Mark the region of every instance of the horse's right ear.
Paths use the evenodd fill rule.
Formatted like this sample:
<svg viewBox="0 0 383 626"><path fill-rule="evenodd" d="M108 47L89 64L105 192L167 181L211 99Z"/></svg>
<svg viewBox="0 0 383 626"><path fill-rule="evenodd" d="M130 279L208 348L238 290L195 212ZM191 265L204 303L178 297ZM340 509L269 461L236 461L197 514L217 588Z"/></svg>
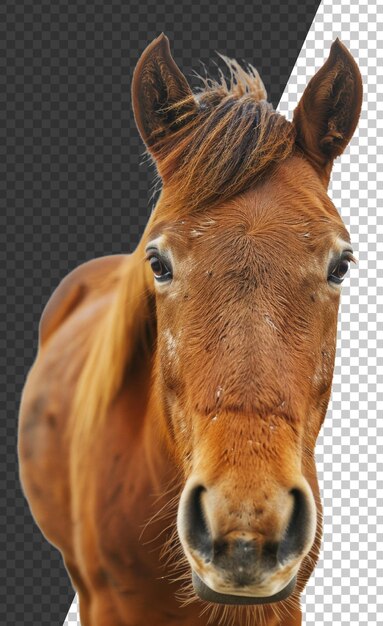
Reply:
<svg viewBox="0 0 383 626"><path fill-rule="evenodd" d="M197 107L190 87L186 79L174 61L171 55L168 39L163 33L146 48L138 62L134 72L132 84L132 103L136 123L142 138L152 155L157 158L160 152L166 147L168 141L180 125L180 118L184 119L194 112Z"/></svg>
<svg viewBox="0 0 383 626"><path fill-rule="evenodd" d="M294 123L297 133L297 143L307 158L318 172L324 183L328 184L333 160L343 152L352 137L359 119L362 101L362 82L360 72L356 62L345 46L338 39L332 44L329 57L322 67L309 82L299 103L294 113Z"/></svg>

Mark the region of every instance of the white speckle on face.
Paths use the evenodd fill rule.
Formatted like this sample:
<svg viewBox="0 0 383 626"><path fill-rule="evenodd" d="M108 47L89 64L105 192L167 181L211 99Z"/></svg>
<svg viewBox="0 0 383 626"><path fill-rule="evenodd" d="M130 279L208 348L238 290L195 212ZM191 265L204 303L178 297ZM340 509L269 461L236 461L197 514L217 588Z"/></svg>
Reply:
<svg viewBox="0 0 383 626"><path fill-rule="evenodd" d="M202 234L202 232L196 229L191 229L190 234L193 237L200 237Z"/></svg>
<svg viewBox="0 0 383 626"><path fill-rule="evenodd" d="M174 336L168 328L164 332L165 338L168 354L170 357L175 358L177 357L177 341Z"/></svg>
<svg viewBox="0 0 383 626"><path fill-rule="evenodd" d="M319 359L316 366L312 380L313 384L318 388L319 388L328 381L329 384L332 378L333 364L333 358L329 352L325 350L322 350L322 359Z"/></svg>
<svg viewBox="0 0 383 626"><path fill-rule="evenodd" d="M273 320L270 316L271 315L265 314L264 317L265 321L269 326L275 330L277 330L277 328Z"/></svg>

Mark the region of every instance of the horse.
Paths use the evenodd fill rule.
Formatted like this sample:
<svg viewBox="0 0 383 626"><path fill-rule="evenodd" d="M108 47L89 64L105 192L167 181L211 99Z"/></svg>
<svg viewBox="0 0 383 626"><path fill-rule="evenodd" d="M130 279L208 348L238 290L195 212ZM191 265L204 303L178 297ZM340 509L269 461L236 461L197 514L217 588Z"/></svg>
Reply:
<svg viewBox="0 0 383 626"><path fill-rule="evenodd" d="M314 454L316 441L327 410L332 382L341 285L354 258L349 233L327 192L333 162L346 148L356 128L362 104L362 80L354 57L337 38L326 61L309 82L290 122L272 108L256 69L224 57L228 70L217 79L202 77L200 87L193 90L172 57L167 37L163 33L146 48L139 60L132 79L132 103L137 127L158 172L159 196L137 248L132 253L94 259L76 268L61 282L44 309L39 328L39 348L21 399L18 447L21 483L35 520L48 541L59 549L78 598L82 626L248 625L297 626L302 623L301 594L317 562L321 539L321 506Z"/></svg>

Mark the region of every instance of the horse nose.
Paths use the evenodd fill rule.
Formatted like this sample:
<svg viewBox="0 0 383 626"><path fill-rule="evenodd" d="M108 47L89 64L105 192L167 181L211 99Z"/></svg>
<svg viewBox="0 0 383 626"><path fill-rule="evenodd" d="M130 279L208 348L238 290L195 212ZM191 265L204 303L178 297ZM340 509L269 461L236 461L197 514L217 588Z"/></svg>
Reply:
<svg viewBox="0 0 383 626"><path fill-rule="evenodd" d="M277 563L277 559L276 555L277 549L274 544L268 545L262 544L254 537L246 538L246 533L239 533L243 536L238 536L238 533L231 533L231 535L213 542L213 554L212 565L221 570L226 572L230 572L232 582L236 587L249 586L254 582L255 574L255 570L261 567L268 570Z"/></svg>
<svg viewBox="0 0 383 626"><path fill-rule="evenodd" d="M202 561L204 568L213 568L222 572L230 572L231 581L234 586L252 585L257 577L273 570L280 569L293 561L302 559L311 547L314 539L316 518L313 497L307 484L283 492L269 507L272 514L265 516L259 507L237 517L237 525L232 519L227 524L229 514L225 506L225 498L218 498L215 490L210 490L200 484L184 491L181 499L178 524L181 542L186 548L186 553L196 557L197 561ZM241 524L239 520L244 518L246 522ZM209 491L215 491L214 495Z"/></svg>

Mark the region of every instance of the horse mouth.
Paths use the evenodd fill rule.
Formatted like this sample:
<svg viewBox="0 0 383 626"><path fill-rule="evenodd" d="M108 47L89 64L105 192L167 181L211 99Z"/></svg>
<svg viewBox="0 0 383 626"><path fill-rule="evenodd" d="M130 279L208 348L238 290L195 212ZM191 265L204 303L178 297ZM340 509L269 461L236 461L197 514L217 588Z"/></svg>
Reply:
<svg viewBox="0 0 383 626"><path fill-rule="evenodd" d="M238 596L230 594L225 594L214 591L203 582L197 574L193 570L192 575L192 579L194 590L200 599L213 603L232 605L245 605L268 604L277 602L288 598L295 589L296 581L296 576L294 576L288 584L281 590L277 593L271 596L262 597L246 596Z"/></svg>

